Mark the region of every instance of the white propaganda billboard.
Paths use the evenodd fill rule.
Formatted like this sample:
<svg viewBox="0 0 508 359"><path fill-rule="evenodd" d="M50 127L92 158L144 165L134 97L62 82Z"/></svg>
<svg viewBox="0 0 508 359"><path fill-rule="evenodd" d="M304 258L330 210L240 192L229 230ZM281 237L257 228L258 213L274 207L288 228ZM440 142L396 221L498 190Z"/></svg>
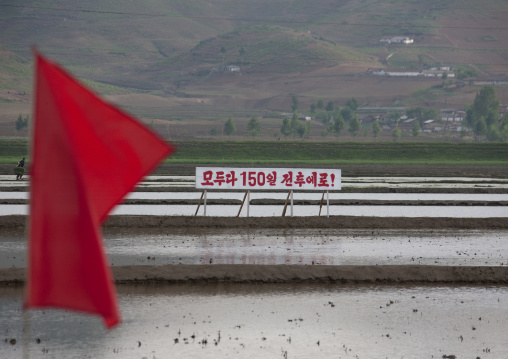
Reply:
<svg viewBox="0 0 508 359"><path fill-rule="evenodd" d="M318 191L327 190L329 191L341 189L341 169L302 169L298 168L294 169L288 168L236 168L214 167L196 167L196 189L227 189L250 190L320 190Z"/></svg>

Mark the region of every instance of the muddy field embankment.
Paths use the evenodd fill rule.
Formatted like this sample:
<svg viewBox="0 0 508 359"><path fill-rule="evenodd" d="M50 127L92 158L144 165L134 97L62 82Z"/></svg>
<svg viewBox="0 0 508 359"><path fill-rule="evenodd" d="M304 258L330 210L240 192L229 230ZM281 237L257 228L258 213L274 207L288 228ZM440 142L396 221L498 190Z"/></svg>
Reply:
<svg viewBox="0 0 508 359"><path fill-rule="evenodd" d="M479 283L504 284L508 283L508 267L476 266L435 266L415 265L359 266L301 265L235 265L220 264L216 265L206 265L116 266L111 267L116 284L128 285L139 284L196 283L392 283L438 283L475 284ZM26 278L26 270L22 268L0 269L0 286L15 286L24 285Z"/></svg>
<svg viewBox="0 0 508 359"><path fill-rule="evenodd" d="M347 199L342 199L338 200L329 200L329 205L334 205L347 206L351 205L356 206L387 206L391 205L396 206L508 206L508 201L480 201L468 200L460 201L422 200L369 200ZM196 199L127 199L122 202L123 204L134 205L197 205L200 201ZM243 201L234 199L207 199L207 205L241 205ZM249 201L250 205L285 205L285 200L277 199L256 199ZM318 206L324 203L319 200L294 200L293 204L297 206L304 205L313 205ZM21 199L1 199L0 204L29 204L29 200Z"/></svg>
<svg viewBox="0 0 508 359"><path fill-rule="evenodd" d="M272 228L277 229L306 228L369 229L426 229L430 230L439 229L468 229L493 230L508 229L508 217L490 218L471 218L423 217L419 218L407 217L363 217L351 216L273 217L220 217L186 216L115 215L108 218L102 227L109 228L141 229L146 228L178 228L184 230L195 231L201 228L204 232L208 228L259 228ZM7 216L0 216L0 231L12 229L24 229L27 221L27 216L21 215L11 215Z"/></svg>
<svg viewBox="0 0 508 359"><path fill-rule="evenodd" d="M508 266L450 266L418 265L357 265L353 266L305 265L235 265L212 264L208 265L112 266L112 271L117 284L155 284L188 282L193 283L207 282L258 283L429 283L433 284L444 283L475 284L481 283L504 284L508 283ZM218 217L166 216L112 216L102 225L106 229L119 229L135 233L142 241L143 233L153 230L167 229L167 233L171 233L171 229L178 230L179 235L186 234L208 233L212 229L262 229L267 228L284 230L293 229L360 229L365 230L390 229L410 230L419 229L431 231L444 229L499 230L508 230L508 218L398 218L341 216L323 217ZM0 216L0 233L23 235L26 230L27 216ZM24 267L0 269L0 286L24 285L26 279Z"/></svg>

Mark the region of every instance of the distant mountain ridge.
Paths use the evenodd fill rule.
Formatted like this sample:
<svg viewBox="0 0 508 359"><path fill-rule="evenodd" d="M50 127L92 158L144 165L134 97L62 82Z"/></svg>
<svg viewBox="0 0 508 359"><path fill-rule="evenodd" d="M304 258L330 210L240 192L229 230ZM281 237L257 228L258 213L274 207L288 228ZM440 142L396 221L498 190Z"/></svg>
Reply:
<svg viewBox="0 0 508 359"><path fill-rule="evenodd" d="M247 1L225 0L164 0L108 1L48 0L44 1L28 0L22 3L0 4L0 98L8 99L7 92L27 92L31 86L31 45L36 45L41 52L54 59L104 95L137 92L166 96L186 94L190 96L234 96L239 106L266 105L268 110L287 109L286 103L288 94L299 94L304 105L318 98L342 99L354 96L363 98L363 102L383 104L399 101L421 88L430 88L436 84L407 83L401 84L390 83L391 90L364 76L369 68L396 68L416 70L443 64L476 70L484 79L497 78L508 72L508 37L504 19L508 9L508 4L500 0L475 1L435 0L420 2L405 0L382 1L378 0L253 0ZM382 43L380 39L389 36L409 36L416 41L407 45ZM226 65L240 66L240 73L234 74L211 71Z"/></svg>

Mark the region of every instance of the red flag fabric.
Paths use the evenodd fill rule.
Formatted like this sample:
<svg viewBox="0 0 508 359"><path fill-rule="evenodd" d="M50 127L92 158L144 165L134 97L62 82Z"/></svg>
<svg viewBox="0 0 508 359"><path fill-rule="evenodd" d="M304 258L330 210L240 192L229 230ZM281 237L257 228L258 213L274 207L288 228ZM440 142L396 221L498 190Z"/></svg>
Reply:
<svg viewBox="0 0 508 359"><path fill-rule="evenodd" d="M28 281L25 308L39 308L50 307L68 309L101 315L108 329L120 322L113 280L103 248L100 226L112 208L146 175L163 159L175 150L130 116L102 100L79 83L57 65L36 53L36 77L35 120L32 141L31 192L30 200Z"/></svg>

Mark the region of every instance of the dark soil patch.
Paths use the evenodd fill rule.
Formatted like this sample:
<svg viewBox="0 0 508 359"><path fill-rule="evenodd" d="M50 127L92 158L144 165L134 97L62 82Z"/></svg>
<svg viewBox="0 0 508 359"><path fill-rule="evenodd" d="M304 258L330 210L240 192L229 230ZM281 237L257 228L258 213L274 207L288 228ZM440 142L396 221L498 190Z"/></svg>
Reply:
<svg viewBox="0 0 508 359"><path fill-rule="evenodd" d="M113 275L117 284L131 285L136 284L177 283L215 283L219 282L242 283L392 283L451 283L472 284L477 283L504 284L508 283L508 267L433 266L411 265L363 266L342 266L314 265L310 266L298 265L176 265L154 266L136 266L112 267ZM22 285L26 282L25 269L18 268L0 269L0 286L9 286Z"/></svg>
<svg viewBox="0 0 508 359"><path fill-rule="evenodd" d="M508 218L452 218L438 217L434 218L428 217L417 218L405 217L364 217L346 216L316 217L232 217L174 216L126 216L111 216L103 225L107 228L178 228L195 230L200 227L205 231L209 228L278 228L282 229L297 228L327 228L394 229L483 229L487 230L502 229L508 229ZM0 216L0 229L25 228L27 217L22 215L13 215L9 216Z"/></svg>

